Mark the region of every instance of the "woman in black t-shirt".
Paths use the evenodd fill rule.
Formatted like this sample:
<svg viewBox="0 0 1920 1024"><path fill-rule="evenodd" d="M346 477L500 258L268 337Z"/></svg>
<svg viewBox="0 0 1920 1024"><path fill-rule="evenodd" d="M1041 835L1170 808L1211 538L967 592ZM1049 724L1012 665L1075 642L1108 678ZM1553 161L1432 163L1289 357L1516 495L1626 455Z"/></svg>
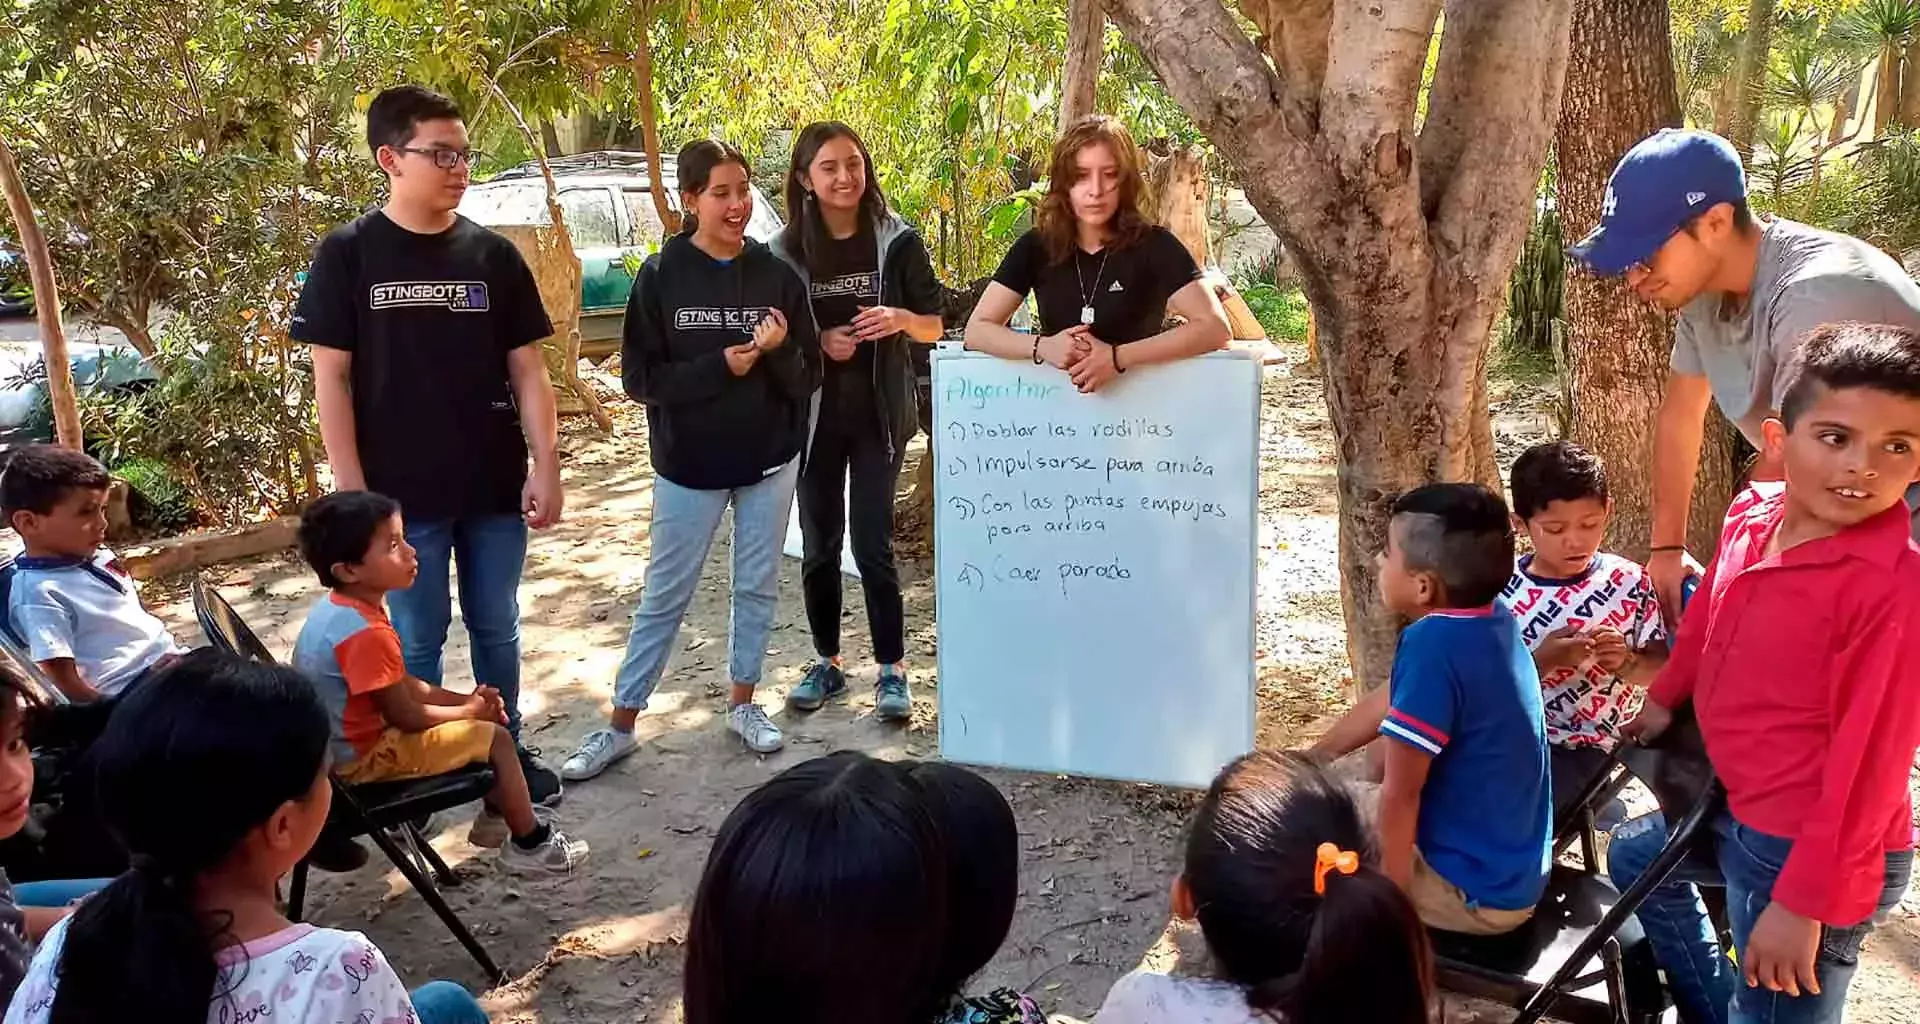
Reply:
<svg viewBox="0 0 1920 1024"><path fill-rule="evenodd" d="M910 345L936 341L942 333L940 288L919 235L888 209L863 142L851 128L836 121L809 124L797 137L785 187L789 223L774 247L806 284L825 359L816 425L797 496L804 542L803 593L818 660L788 696L789 707L811 711L847 688L840 655L842 543L849 526L866 604L876 663L875 714L880 720L903 721L911 716L911 695L904 669L904 606L892 546L894 493L906 445L917 427L915 378Z"/></svg>
<svg viewBox="0 0 1920 1024"><path fill-rule="evenodd" d="M1151 224L1144 213L1144 159L1125 126L1115 118L1097 115L1075 122L1054 145L1048 189L1036 214L1036 226L1015 242L968 320L965 347L1010 359L1028 359L1064 370L1082 393L1093 393L1135 366L1173 361L1225 347L1230 335L1223 310L1186 248L1165 228ZM1013 331L1006 325L1029 292L1036 296L1040 331L1032 336ZM1184 324L1162 331L1168 310L1184 319Z"/></svg>

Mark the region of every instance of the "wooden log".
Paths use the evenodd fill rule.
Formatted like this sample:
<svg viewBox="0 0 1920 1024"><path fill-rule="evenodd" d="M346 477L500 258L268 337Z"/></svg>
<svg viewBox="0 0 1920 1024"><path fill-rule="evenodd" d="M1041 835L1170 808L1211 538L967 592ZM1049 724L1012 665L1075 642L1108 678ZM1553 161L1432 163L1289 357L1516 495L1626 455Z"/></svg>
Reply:
<svg viewBox="0 0 1920 1024"><path fill-rule="evenodd" d="M120 551L122 565L133 578L144 580L185 572L211 565L284 550L296 544L299 521L298 516L289 516L218 532L177 536Z"/></svg>

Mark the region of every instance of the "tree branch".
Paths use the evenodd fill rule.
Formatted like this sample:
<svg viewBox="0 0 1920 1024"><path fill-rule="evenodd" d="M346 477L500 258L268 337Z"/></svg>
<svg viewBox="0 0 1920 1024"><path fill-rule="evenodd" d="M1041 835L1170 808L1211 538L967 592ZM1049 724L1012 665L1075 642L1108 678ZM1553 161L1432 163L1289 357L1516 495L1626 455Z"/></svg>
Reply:
<svg viewBox="0 0 1920 1024"><path fill-rule="evenodd" d="M1285 244L1303 254L1321 242L1337 188L1333 174L1314 149L1315 121L1311 103L1287 88L1240 26L1218 0L1105 0L1109 17L1123 28L1176 100L1240 171L1255 205L1272 220L1277 212L1284 221Z"/></svg>
<svg viewBox="0 0 1920 1024"><path fill-rule="evenodd" d="M1328 41L1332 23L1333 0L1236 0L1237 6L1262 34L1257 43L1272 61L1286 87L1306 99L1316 110L1328 63Z"/></svg>
<svg viewBox="0 0 1920 1024"><path fill-rule="evenodd" d="M1484 252L1484 239L1476 239L1471 210L1484 208L1489 200L1480 193L1492 183L1513 182L1515 194L1499 198L1517 203L1528 201L1537 183L1530 174L1514 174L1515 168L1539 168L1558 119L1568 53L1572 0L1447 0L1439 61L1418 146L1423 211L1440 229L1435 235L1442 252ZM1511 84L1517 81L1546 83L1538 94L1516 93Z"/></svg>
<svg viewBox="0 0 1920 1024"><path fill-rule="evenodd" d="M1442 0L1341 0L1333 6L1330 39L1340 42L1330 47L1319 102L1321 138L1343 175L1357 180L1395 175L1402 154L1388 151L1406 148L1405 173L1412 173L1411 140L1423 70Z"/></svg>

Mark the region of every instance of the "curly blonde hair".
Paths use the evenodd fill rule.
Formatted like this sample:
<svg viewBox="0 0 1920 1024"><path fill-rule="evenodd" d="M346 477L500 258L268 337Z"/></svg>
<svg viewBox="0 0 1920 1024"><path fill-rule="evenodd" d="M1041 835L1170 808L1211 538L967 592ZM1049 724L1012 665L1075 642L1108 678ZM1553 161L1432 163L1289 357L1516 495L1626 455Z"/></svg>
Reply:
<svg viewBox="0 0 1920 1024"><path fill-rule="evenodd" d="M1125 249L1141 240L1153 225L1147 214L1148 189L1145 178L1145 157L1124 123L1114 117L1095 114L1076 121L1056 140L1050 160L1049 185L1036 214L1036 227L1050 263L1064 262L1072 251L1076 238L1075 220L1069 195L1077 174L1076 158L1084 149L1097 145L1106 146L1120 167L1120 197L1118 208L1110 225L1109 246Z"/></svg>

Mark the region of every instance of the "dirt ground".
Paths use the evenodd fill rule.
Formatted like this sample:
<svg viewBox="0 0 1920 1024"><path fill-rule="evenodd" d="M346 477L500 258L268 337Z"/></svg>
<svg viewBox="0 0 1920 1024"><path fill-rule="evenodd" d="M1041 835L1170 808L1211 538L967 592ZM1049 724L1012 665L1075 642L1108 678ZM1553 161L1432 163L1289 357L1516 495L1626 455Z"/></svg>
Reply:
<svg viewBox="0 0 1920 1024"><path fill-rule="evenodd" d="M903 567L917 711L905 729L873 721L870 666L857 667L854 698L805 718L775 711L790 740L786 751L763 759L744 752L721 723L727 625L726 544L717 544L667 677L639 725L642 749L600 779L570 786L557 820L594 847L586 872L570 880L529 880L501 875L489 855L465 844L465 817L442 828L433 844L469 878L447 898L516 981L485 998L496 1023L676 1021L686 913L711 839L728 810L749 790L802 759L849 747L886 757L936 757L934 627L928 562ZM1022 828L1022 891L1011 937L975 987L1020 986L1053 1014L1090 1018L1114 978L1144 962L1164 966L1175 959L1175 937L1166 933L1166 891L1177 864L1176 839L1193 794L1147 787L1008 773L987 773L1011 800ZM534 538L523 588L525 739L556 765L602 717L647 559L651 482L641 417L631 403L615 402L616 437L604 440L570 423L565 444L568 509L564 524ZM1348 686L1335 559L1336 521L1331 439L1318 380L1271 366L1264 392L1258 624L1261 744L1299 745L1346 703ZM475 986L479 972L403 880L378 860L348 877L316 875L311 920L366 932L414 984L439 976ZM1867 1022L1920 1021L1920 898L1910 897L1899 919L1874 937L1855 985L1852 1020ZM210 576L273 649L288 651L318 587L291 556L215 569ZM795 561L788 559L761 702L776 710L811 656ZM1549 429L1536 396L1504 399L1500 421L1506 457ZM199 640L180 580L146 591L183 639ZM865 622L857 586L848 587L847 651L866 649ZM1506 1020L1500 1009L1448 999L1450 1021ZM456 686L470 679L464 639L456 622L447 673Z"/></svg>

